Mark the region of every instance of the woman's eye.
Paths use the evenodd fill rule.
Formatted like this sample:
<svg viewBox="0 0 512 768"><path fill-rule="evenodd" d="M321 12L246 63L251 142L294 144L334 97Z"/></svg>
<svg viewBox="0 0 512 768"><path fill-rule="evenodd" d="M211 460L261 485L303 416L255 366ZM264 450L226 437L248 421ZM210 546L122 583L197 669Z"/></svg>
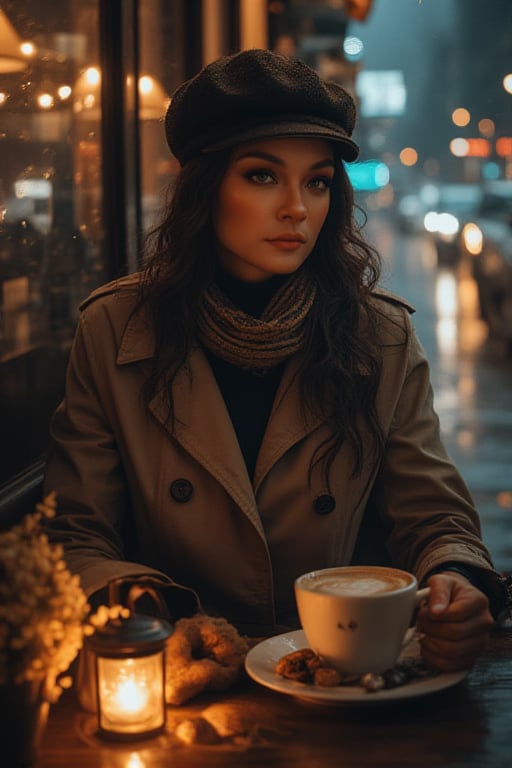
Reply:
<svg viewBox="0 0 512 768"><path fill-rule="evenodd" d="M311 187L320 191L328 190L331 186L333 180L329 177L316 177L307 184Z"/></svg>
<svg viewBox="0 0 512 768"><path fill-rule="evenodd" d="M273 182L274 178L272 174L268 171L264 169L259 169L257 170L253 170L247 173L246 175L249 180L253 181L258 184L268 184Z"/></svg>

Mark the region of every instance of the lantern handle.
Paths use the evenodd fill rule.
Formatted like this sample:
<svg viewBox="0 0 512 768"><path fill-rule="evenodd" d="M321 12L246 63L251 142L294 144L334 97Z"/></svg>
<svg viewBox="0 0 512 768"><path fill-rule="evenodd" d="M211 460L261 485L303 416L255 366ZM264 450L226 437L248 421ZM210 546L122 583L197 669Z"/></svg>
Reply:
<svg viewBox="0 0 512 768"><path fill-rule="evenodd" d="M108 601L110 606L121 604L123 601L121 597L121 586L126 585L130 583L125 601L126 605L132 614L135 612L137 601L147 594L152 599L159 612L159 615L165 619L168 615L168 608L166 603L158 589L153 586L155 582L148 578L141 576L129 580L124 577L110 580L108 584Z"/></svg>
<svg viewBox="0 0 512 768"><path fill-rule="evenodd" d="M153 599L159 611L160 616L165 616L168 614L167 607L160 593L153 587L147 584L141 583L135 583L129 588L127 599L127 606L132 614L135 612L135 605L139 599L145 595L147 595Z"/></svg>

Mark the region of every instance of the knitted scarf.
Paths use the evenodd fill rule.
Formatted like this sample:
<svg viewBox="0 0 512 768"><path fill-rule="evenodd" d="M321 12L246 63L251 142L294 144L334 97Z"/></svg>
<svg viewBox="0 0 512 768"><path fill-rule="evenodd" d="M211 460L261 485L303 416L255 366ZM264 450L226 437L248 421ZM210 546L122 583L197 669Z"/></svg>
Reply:
<svg viewBox="0 0 512 768"><path fill-rule="evenodd" d="M241 368L256 373L262 373L286 360L302 348L306 319L315 299L316 287L303 271L296 273L279 288L270 300L260 318L255 317L237 308L216 284L212 284L204 294L197 320L199 339L203 345L220 358Z"/></svg>

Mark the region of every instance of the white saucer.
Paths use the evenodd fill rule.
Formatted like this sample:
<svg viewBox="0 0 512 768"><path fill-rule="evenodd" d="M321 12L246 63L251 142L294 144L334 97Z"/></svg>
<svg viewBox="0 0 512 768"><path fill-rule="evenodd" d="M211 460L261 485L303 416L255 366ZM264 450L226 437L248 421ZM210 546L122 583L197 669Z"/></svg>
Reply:
<svg viewBox="0 0 512 768"><path fill-rule="evenodd" d="M422 696L442 690L455 685L466 677L468 670L451 673L441 673L436 676L412 681L396 688L381 690L370 694L362 686L317 687L283 678L274 671L277 661L284 655L308 646L303 630L297 630L266 639L251 649L246 656L245 667L249 676L260 684L273 690L305 700L322 704L337 705L345 703L356 704L371 704L382 701L399 700ZM406 652L407 656L417 656L418 650L408 646Z"/></svg>

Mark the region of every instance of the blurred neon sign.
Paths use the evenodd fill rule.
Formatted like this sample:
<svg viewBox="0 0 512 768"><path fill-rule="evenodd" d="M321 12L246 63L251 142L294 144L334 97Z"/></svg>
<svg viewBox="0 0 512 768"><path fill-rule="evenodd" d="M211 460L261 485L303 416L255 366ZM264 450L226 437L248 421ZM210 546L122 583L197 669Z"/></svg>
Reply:
<svg viewBox="0 0 512 768"><path fill-rule="evenodd" d="M379 160L368 160L368 161L352 163L346 165L346 170L354 190L363 191L374 191L386 186L389 182L390 174L388 166L383 162Z"/></svg>

